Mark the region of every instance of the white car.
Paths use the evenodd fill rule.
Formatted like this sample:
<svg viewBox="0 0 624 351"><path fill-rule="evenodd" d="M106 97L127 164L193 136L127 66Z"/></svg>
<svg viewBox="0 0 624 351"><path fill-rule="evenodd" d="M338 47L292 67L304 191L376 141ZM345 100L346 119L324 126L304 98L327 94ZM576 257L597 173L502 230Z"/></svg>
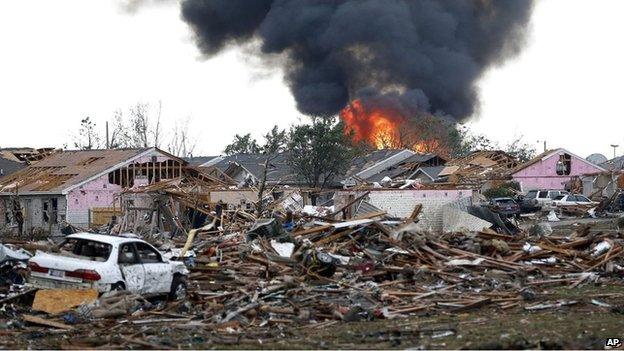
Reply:
<svg viewBox="0 0 624 351"><path fill-rule="evenodd" d="M182 262L166 260L159 251L148 243L137 238L84 233L67 235L62 243L57 246L53 253L38 251L29 261L30 275L28 281L31 285L41 288L93 288L101 292L116 290L126 290L144 295L168 295L172 299L182 299L186 296L188 271Z"/></svg>
<svg viewBox="0 0 624 351"><path fill-rule="evenodd" d="M591 200L583 195L575 194L569 194L567 195L561 195L557 197L553 200L553 204L557 206L564 206L585 205L598 205L599 203Z"/></svg>
<svg viewBox="0 0 624 351"><path fill-rule="evenodd" d="M560 196L566 195L570 194L566 191L562 190L531 190L527 192L524 198L526 201L533 200L534 205L547 205L552 203L554 199Z"/></svg>

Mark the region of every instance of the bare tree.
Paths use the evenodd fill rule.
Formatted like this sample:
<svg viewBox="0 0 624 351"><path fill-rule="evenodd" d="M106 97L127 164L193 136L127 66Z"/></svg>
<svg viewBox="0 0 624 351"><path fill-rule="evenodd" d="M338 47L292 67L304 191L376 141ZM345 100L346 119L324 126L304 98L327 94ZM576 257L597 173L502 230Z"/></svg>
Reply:
<svg viewBox="0 0 624 351"><path fill-rule="evenodd" d="M159 147L161 138L161 123L162 103L159 101L156 114L153 119L150 118L149 105L145 104L139 103L130 109L130 129L132 133L132 146L137 147Z"/></svg>
<svg viewBox="0 0 624 351"><path fill-rule="evenodd" d="M190 122L189 118L185 119L186 120L176 122L172 133L170 136L169 141L167 147L168 152L176 156L181 157L189 157L192 155L198 141L190 135L189 130Z"/></svg>
<svg viewBox="0 0 624 351"><path fill-rule="evenodd" d="M111 131L109 139L109 147L112 149L127 147L131 144L131 136L124 120L124 116L122 111L119 109L114 112L113 120L111 124Z"/></svg>
<svg viewBox="0 0 624 351"><path fill-rule="evenodd" d="M74 146L78 149L87 150L96 149L101 147L101 138L96 128L96 123L92 121L90 117L86 117L81 120L81 125L78 134L73 138L73 142Z"/></svg>

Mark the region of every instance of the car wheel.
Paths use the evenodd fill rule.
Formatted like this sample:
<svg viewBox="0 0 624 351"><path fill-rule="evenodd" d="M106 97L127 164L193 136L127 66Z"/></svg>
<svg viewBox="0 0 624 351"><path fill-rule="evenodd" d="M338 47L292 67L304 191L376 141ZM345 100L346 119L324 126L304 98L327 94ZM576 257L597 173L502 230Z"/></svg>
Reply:
<svg viewBox="0 0 624 351"><path fill-rule="evenodd" d="M187 290L187 284L184 278L180 276L176 276L173 280L171 288L169 295L169 299L171 300L178 301L184 300L186 298Z"/></svg>

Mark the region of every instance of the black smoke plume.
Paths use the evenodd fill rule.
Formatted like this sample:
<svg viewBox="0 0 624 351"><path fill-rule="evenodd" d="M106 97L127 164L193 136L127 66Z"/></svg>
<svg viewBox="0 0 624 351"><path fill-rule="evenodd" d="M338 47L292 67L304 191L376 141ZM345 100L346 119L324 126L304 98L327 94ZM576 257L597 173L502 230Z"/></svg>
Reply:
<svg viewBox="0 0 624 351"><path fill-rule="evenodd" d="M400 101L406 108L448 115L460 120L471 116L479 106L476 82L488 68L518 54L524 43L533 5L533 0L182 0L182 18L193 28L199 48L207 56L215 55L231 44L240 44L256 38L260 40L262 53L286 55L285 65L286 79L296 100L298 109L308 115L335 115L354 98L393 96L392 101Z"/></svg>

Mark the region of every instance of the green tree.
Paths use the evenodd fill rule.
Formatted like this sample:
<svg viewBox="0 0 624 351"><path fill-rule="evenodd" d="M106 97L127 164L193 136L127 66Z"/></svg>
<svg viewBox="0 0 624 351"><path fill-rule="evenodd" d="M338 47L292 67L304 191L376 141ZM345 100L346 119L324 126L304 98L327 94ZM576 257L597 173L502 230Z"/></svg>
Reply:
<svg viewBox="0 0 624 351"><path fill-rule="evenodd" d="M519 136L507 145L504 151L508 154L516 158L521 162L526 162L535 157L536 153L535 147L532 146L524 141L522 136Z"/></svg>
<svg viewBox="0 0 624 351"><path fill-rule="evenodd" d="M231 155L241 153L260 153L260 148L256 140L249 133L242 136L237 134L236 134L232 143L226 146L223 152L227 155Z"/></svg>
<svg viewBox="0 0 624 351"><path fill-rule="evenodd" d="M312 119L312 124L303 124L294 126L290 128L288 147L289 152L288 161L296 175L310 187L323 189L338 176L345 173L356 151L349 135L345 135L343 122L336 123L336 118L317 118Z"/></svg>
<svg viewBox="0 0 624 351"><path fill-rule="evenodd" d="M264 144L261 148L262 153L267 154L273 154L278 153L283 151L286 146L287 142L287 136L285 130L280 130L276 124L271 130L271 131L264 135Z"/></svg>

